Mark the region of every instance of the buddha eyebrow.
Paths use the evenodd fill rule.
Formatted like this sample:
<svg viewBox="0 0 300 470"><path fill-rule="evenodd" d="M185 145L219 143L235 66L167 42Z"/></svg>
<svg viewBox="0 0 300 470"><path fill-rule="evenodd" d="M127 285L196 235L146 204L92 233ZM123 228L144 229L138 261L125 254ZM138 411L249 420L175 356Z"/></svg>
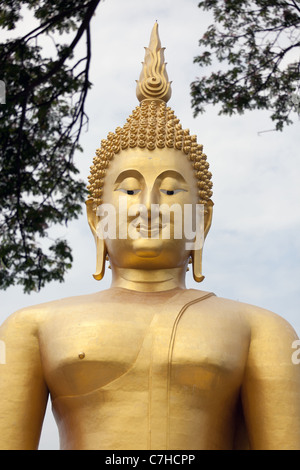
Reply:
<svg viewBox="0 0 300 470"><path fill-rule="evenodd" d="M181 182L187 184L187 183L185 179L182 175L182 174L174 170L166 170L156 178L161 180L165 178L169 177L177 179Z"/></svg>
<svg viewBox="0 0 300 470"><path fill-rule="evenodd" d="M127 169L129 170L125 170L119 174L114 183L115 184L121 183L124 179L129 178L135 178L139 180L144 178L143 177L142 174L138 171L134 169Z"/></svg>

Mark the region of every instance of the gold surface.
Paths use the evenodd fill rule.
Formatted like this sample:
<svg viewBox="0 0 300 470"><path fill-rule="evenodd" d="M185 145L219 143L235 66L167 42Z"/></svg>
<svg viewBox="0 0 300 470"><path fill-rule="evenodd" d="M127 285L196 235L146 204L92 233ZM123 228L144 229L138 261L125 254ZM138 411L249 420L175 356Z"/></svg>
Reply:
<svg viewBox="0 0 300 470"><path fill-rule="evenodd" d="M141 102L146 99L157 100L159 99L168 102L171 96L171 82L168 81L168 76L166 70L166 65L164 61L164 48L162 48L158 32L158 25L156 22L152 31L149 46L150 47L146 48L146 52L142 70L139 80L137 82L137 87L136 92L138 100Z"/></svg>
<svg viewBox="0 0 300 470"><path fill-rule="evenodd" d="M108 165L94 171L92 184L102 178L101 186L93 187L87 205L88 220L96 242L97 259L95 279L104 277L107 256L112 270L112 284L109 289L90 295L69 298L21 310L9 317L0 328L0 340L5 346L5 363L0 363L0 449L37 449L48 396L50 395L63 449L94 449L117 450L151 449L155 450L238 449L300 449L300 368L292 362L292 343L297 337L291 326L279 316L257 307L220 298L213 294L185 287L185 272L191 258L194 278L199 281L203 278L201 266L202 250L187 250L185 238L175 239L172 232L174 225L171 219L171 236L165 239L161 236L155 239L145 237L105 239L99 237L99 196L102 204L111 204L119 217L119 195L125 197L127 211L135 204L143 204L147 209L144 232L148 230L151 204L178 204L182 209L186 203L196 205L199 201L199 183L211 181L206 168L195 168L196 160L190 159L182 147L124 146L112 155ZM204 232L206 237L211 224L213 204L206 192ZM111 152L106 143L103 147L106 157ZM162 236L164 228L158 220L158 231ZM131 221L129 217L122 229L129 227ZM117 216L117 229L121 224ZM151 43L156 44L152 34Z"/></svg>

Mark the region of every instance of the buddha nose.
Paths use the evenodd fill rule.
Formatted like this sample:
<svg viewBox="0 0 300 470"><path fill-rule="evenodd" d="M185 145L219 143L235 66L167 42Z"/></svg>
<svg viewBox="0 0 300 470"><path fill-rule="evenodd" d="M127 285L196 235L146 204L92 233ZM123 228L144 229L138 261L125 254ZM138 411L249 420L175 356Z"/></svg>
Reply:
<svg viewBox="0 0 300 470"><path fill-rule="evenodd" d="M153 211L157 206L159 202L157 193L156 192L154 188L152 188L144 191L143 197L143 201L142 202L145 208L147 215L148 220L152 219L151 218L151 210L153 213Z"/></svg>

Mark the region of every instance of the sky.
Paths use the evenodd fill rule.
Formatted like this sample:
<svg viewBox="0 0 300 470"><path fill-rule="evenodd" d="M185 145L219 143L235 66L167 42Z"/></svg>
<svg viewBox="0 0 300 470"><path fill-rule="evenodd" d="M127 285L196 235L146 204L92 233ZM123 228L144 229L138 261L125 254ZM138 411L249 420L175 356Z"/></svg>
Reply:
<svg viewBox="0 0 300 470"><path fill-rule="evenodd" d="M204 13L197 6L198 0L152 0L148 2L133 0L106 0L99 5L91 24L92 44L92 60L90 76L93 86L89 93L86 110L89 117L89 128L82 133L81 144L84 152L76 154L76 163L82 178L86 181L95 151L107 134L124 123L138 103L135 93L136 81L139 77L144 56L144 46L148 46L151 30L157 19L162 46L166 47L165 54L169 78L172 82L172 96L169 102L184 127L198 136L198 143L203 144L213 174L214 206L213 224L204 247L203 272L205 279L200 287L192 279L191 271L187 275L187 287L212 291L218 296L259 306L277 313L289 321L300 336L300 287L300 218L299 207L300 199L299 116L294 113L294 124L279 132L272 131L274 125L266 112L250 112L241 116L227 117L218 115L218 107L207 106L206 113L195 118L191 107L190 84L196 77L206 74L192 60L199 52L198 41L213 20L210 13ZM0 322L20 308L66 297L90 293L108 288L110 284L110 271L100 283L92 278L95 267L95 246L84 213L79 219L60 229L60 234L68 239L73 249L74 263L63 284L52 283L38 293L24 294L19 286L0 292ZM48 406L40 444L40 450L55 450L59 448L56 426ZM21 29L31 26L24 22Z"/></svg>

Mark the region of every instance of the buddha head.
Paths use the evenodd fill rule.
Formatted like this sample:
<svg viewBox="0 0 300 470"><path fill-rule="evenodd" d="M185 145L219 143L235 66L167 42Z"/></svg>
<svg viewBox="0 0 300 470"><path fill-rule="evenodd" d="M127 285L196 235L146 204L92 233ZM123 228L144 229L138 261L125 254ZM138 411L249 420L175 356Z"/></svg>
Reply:
<svg viewBox="0 0 300 470"><path fill-rule="evenodd" d="M107 138L101 141L101 146L96 152L91 169L88 188L90 196L86 203L89 224L96 242L97 260L95 279L99 280L103 278L105 270L105 260L109 259L111 266L133 269L153 270L178 268L186 271L188 262L192 262L194 279L198 282L203 281L202 268L202 246L190 245L184 224L190 218L194 227L194 235L201 230L205 239L211 225L213 204L211 199L212 193L211 175L207 158L203 151L203 146L197 143L197 137L182 127L181 123L167 103L171 95L171 84L168 80L164 59L164 49L161 45L158 33L158 25L155 23L145 57L141 74L137 83L136 94L140 103L128 118L125 125L108 134ZM103 235L103 221L110 207L114 209L109 220L114 219L113 230ZM202 218L201 224L196 215L200 206ZM192 208L186 216L186 208ZM176 209L180 219L176 218ZM163 217L168 211L168 218Z"/></svg>

